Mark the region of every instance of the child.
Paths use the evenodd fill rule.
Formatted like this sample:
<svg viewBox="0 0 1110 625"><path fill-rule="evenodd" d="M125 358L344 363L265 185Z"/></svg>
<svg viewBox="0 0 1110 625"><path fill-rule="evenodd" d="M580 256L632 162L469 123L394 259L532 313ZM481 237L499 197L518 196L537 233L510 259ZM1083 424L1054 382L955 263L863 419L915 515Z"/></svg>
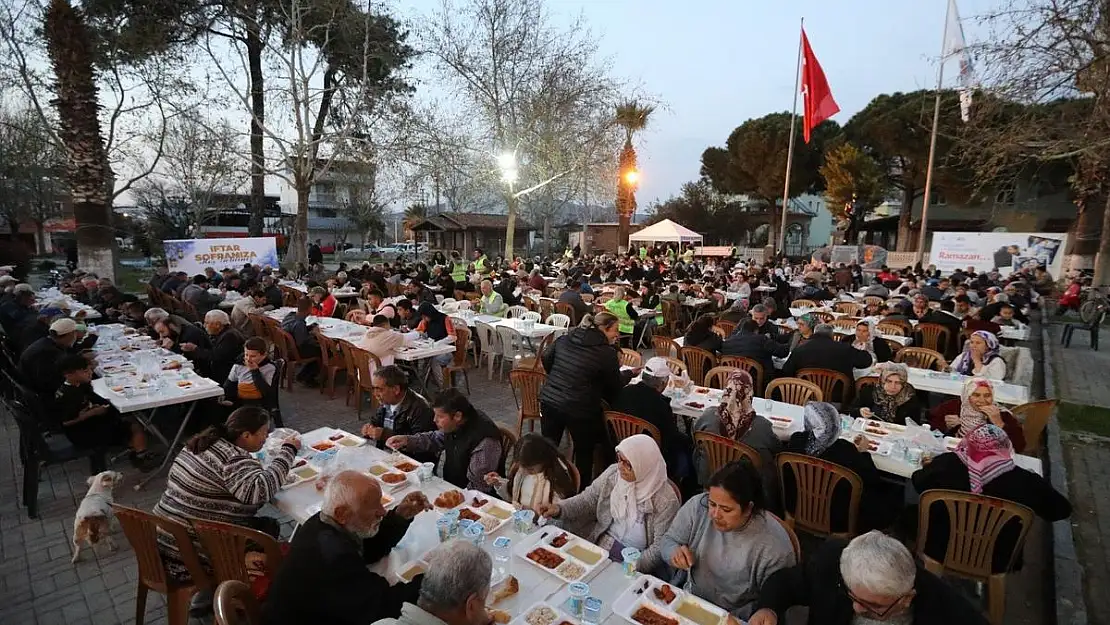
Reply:
<svg viewBox="0 0 1110 625"><path fill-rule="evenodd" d="M73 445L79 448L108 448L118 446L128 442L131 450L130 462L144 473L157 467L157 459L147 451L145 432L139 423L126 420L108 402L93 391L91 383L92 373L90 365L84 356L70 353L60 359L59 366L65 380L55 393L54 410L61 422L63 432Z"/></svg>
<svg viewBox="0 0 1110 625"><path fill-rule="evenodd" d="M499 496L522 508L535 510L539 504L554 503L575 495L575 487L569 464L551 441L536 433L528 433L521 437L515 445L513 465L506 480L493 471L485 476L486 483L496 487Z"/></svg>

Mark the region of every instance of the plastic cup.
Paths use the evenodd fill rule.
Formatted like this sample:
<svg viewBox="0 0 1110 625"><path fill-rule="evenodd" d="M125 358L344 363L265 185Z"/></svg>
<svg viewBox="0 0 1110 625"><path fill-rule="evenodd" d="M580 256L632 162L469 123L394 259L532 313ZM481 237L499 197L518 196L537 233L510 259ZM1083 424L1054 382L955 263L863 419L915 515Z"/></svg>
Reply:
<svg viewBox="0 0 1110 625"><path fill-rule="evenodd" d="M445 542L451 538L452 520L446 517L442 517L437 520L436 525L438 536L440 542Z"/></svg>
<svg viewBox="0 0 1110 625"><path fill-rule="evenodd" d="M632 547L627 547L621 550L621 554L624 572L627 577L635 577L637 570L637 563L641 556L640 550Z"/></svg>
<svg viewBox="0 0 1110 625"><path fill-rule="evenodd" d="M602 599L591 596L584 600L582 619L583 623L590 625L598 625L601 619Z"/></svg>
<svg viewBox="0 0 1110 625"><path fill-rule="evenodd" d="M476 522L472 522L463 532L462 537L471 542L476 546L480 547L484 544L485 536L484 526L480 523Z"/></svg>
<svg viewBox="0 0 1110 625"><path fill-rule="evenodd" d="M584 610L584 602L589 595L590 589L588 584L584 582L573 582L568 586L569 596L567 606L571 614L577 618L582 618Z"/></svg>
<svg viewBox="0 0 1110 625"><path fill-rule="evenodd" d="M442 518L449 520L449 538L455 538L459 536L460 527L459 526L460 519L459 518L459 510L448 510L442 514Z"/></svg>
<svg viewBox="0 0 1110 625"><path fill-rule="evenodd" d="M518 510L513 513L512 517L515 531L519 534L527 534L532 528L535 516L535 512L531 510Z"/></svg>
<svg viewBox="0 0 1110 625"><path fill-rule="evenodd" d="M435 464L431 462L424 462L419 469L419 479L421 483L426 483L432 478L435 466Z"/></svg>
<svg viewBox="0 0 1110 625"><path fill-rule="evenodd" d="M921 466L923 459L923 450L915 445L906 449L905 457L908 463L915 466Z"/></svg>

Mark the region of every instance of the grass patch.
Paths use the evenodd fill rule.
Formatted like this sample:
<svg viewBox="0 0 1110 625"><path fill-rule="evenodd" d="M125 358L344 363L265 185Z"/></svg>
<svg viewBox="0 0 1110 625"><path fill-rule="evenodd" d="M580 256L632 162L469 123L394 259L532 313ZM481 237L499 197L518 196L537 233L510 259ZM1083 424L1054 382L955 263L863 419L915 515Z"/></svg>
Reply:
<svg viewBox="0 0 1110 625"><path fill-rule="evenodd" d="M141 295L145 292L143 284L147 282L153 273L153 269L145 267L135 267L124 265L117 267L116 274L116 286L125 292L137 295Z"/></svg>
<svg viewBox="0 0 1110 625"><path fill-rule="evenodd" d="M1057 417L1062 429L1069 431L1085 432L1102 436L1110 437L1110 408L1072 404L1061 401L1057 408Z"/></svg>

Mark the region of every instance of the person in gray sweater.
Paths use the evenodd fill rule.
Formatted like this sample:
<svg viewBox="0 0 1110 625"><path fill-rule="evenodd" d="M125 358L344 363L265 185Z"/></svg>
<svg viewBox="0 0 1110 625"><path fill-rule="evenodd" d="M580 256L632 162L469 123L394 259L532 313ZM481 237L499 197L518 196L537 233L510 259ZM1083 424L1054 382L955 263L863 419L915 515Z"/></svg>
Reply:
<svg viewBox="0 0 1110 625"><path fill-rule="evenodd" d="M539 515L555 519L565 527L615 554L625 547L633 547L643 551L660 538L670 525L682 503L667 477L665 463L656 441L648 435L638 434L622 440L616 447L618 462L610 466L582 493L557 503L542 504L536 508Z"/></svg>
<svg viewBox="0 0 1110 625"><path fill-rule="evenodd" d="M665 534L642 555L638 567L640 571L651 572L726 610L736 619L747 620L756 604L760 587L774 573L798 564L790 536L778 520L765 510L759 475L748 460L727 464L710 478L708 491L686 502Z"/></svg>

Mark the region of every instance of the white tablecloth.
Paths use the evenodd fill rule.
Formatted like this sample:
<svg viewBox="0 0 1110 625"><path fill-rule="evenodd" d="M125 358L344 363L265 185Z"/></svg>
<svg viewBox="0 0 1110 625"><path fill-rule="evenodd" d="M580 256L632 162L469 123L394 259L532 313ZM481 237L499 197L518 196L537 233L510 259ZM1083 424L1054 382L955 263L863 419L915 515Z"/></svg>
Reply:
<svg viewBox="0 0 1110 625"><path fill-rule="evenodd" d="M35 306L39 308L44 306L55 305L62 307L68 310L71 317L77 317L79 313L84 313L82 318L89 319L98 319L102 317L99 311L92 307L80 302L68 295L64 294L57 288L45 288L39 290L35 295Z"/></svg>

